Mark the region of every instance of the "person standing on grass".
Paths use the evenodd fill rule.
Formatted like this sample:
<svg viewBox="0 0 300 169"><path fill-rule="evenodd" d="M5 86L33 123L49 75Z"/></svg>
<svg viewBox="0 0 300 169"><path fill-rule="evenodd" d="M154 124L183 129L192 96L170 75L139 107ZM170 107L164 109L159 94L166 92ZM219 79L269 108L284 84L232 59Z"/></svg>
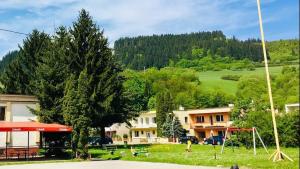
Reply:
<svg viewBox="0 0 300 169"><path fill-rule="evenodd" d="M193 151L191 149L192 144L191 139L188 139L187 143L187 147L186 151L189 152Z"/></svg>

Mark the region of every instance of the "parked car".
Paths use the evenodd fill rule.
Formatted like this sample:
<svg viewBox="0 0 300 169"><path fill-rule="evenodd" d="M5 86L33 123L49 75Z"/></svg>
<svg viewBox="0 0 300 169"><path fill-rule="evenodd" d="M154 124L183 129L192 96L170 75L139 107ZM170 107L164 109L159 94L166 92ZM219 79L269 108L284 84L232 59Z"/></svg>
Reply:
<svg viewBox="0 0 300 169"><path fill-rule="evenodd" d="M94 146L106 144L113 144L113 141L110 137L106 136L104 138L98 137L90 137L88 142L90 146L91 145Z"/></svg>
<svg viewBox="0 0 300 169"><path fill-rule="evenodd" d="M209 137L209 138L204 140L204 144L220 145L224 144L223 143L223 136L211 136L213 137Z"/></svg>
<svg viewBox="0 0 300 169"><path fill-rule="evenodd" d="M179 143L183 144L187 144L187 141L190 140L191 140L192 144L198 144L199 142L197 138L198 137L192 136L184 136L179 138Z"/></svg>

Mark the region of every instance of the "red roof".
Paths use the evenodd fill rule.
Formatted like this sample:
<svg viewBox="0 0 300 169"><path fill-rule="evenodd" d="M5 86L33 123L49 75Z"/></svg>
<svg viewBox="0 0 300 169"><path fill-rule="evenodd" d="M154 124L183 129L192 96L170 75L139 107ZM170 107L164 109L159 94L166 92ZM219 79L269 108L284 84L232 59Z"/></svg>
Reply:
<svg viewBox="0 0 300 169"><path fill-rule="evenodd" d="M36 122L7 122L4 121L0 122L0 132L7 132L28 131L33 131L52 132L71 132L72 130L72 128L68 126L57 124L48 124Z"/></svg>

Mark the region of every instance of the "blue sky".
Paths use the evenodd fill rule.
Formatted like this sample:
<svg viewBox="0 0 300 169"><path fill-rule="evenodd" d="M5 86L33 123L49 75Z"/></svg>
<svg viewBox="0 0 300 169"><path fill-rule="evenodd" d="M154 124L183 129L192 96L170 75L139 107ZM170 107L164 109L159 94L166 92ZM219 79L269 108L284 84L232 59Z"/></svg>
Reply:
<svg viewBox="0 0 300 169"><path fill-rule="evenodd" d="M85 0L1 0L0 9L0 28L29 33L34 29L53 34L54 28L60 25L71 26L72 22L75 21L79 10L83 8L88 10L100 27L104 28L105 34L108 37L112 47L114 41L121 37L131 36L173 33L182 33L202 31L222 30L228 37L235 36L240 39L255 38L259 38L259 32L256 0ZM289 39L299 37L299 0L261 0L263 17L264 21L265 36L267 40ZM6 32L0 31L0 58L9 51L13 50L18 48L25 36Z"/></svg>

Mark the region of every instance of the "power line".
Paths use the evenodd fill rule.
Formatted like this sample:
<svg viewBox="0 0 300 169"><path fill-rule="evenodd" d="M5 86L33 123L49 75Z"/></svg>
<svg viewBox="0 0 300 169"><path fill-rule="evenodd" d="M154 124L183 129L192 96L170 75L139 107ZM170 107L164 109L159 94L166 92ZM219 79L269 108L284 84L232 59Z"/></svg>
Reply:
<svg viewBox="0 0 300 169"><path fill-rule="evenodd" d="M0 28L0 31L4 31L14 33L16 34L29 35L29 34L15 31L11 30L5 29Z"/></svg>

